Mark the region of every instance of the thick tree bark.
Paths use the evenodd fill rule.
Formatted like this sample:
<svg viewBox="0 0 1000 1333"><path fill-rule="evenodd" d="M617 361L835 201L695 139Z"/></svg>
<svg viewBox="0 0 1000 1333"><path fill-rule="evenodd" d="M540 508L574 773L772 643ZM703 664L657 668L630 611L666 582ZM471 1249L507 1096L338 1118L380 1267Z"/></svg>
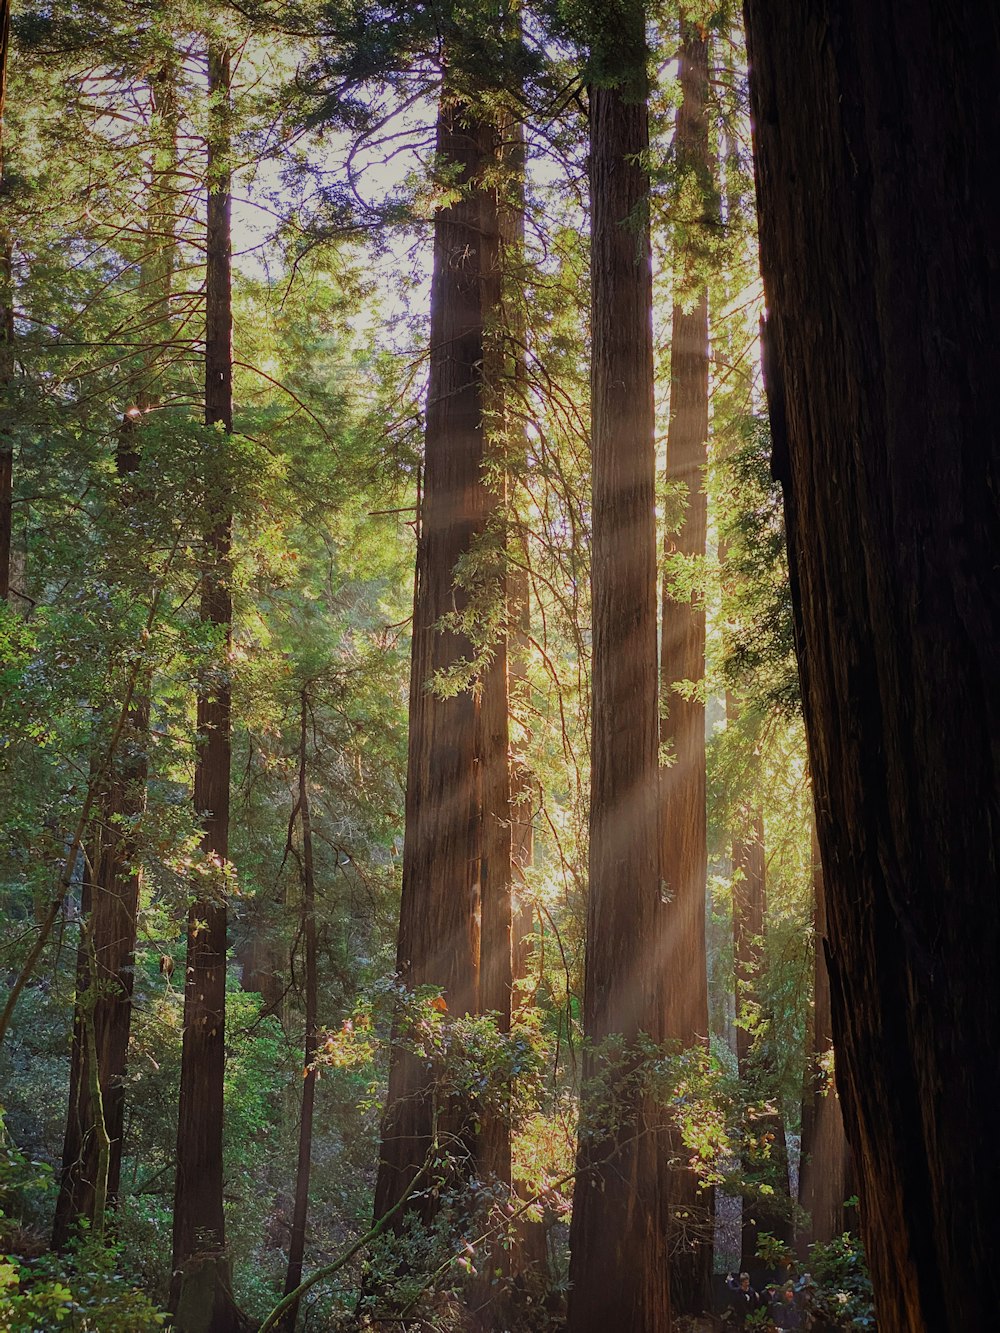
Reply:
<svg viewBox="0 0 1000 1333"><path fill-rule="evenodd" d="M73 1224L81 1217L92 1221L99 1189L113 1205L119 1190L124 1119L124 1083L130 1027L140 875L134 867L135 847L128 823L145 808L149 699L142 695L130 711L108 786L99 799L104 815L88 850L90 870L82 903L85 937L80 943L77 967L77 995L70 1074L70 1090L60 1184L54 1219L53 1244L61 1248L69 1240ZM102 1180L101 1145L92 1093L93 1081L89 1051L96 1049L105 1130L110 1141L106 1180Z"/></svg>
<svg viewBox="0 0 1000 1333"><path fill-rule="evenodd" d="M227 663L205 674L197 699L198 752L194 785L194 804L204 823L201 852L215 868L209 884L188 912L183 1036L174 1205L171 1307L180 1333L229 1333L244 1326L232 1296L230 1264L226 1249L223 1202L223 1092L225 1065L225 1000L227 944L227 873L231 748L231 685ZM208 180L206 306L206 424L232 432L231 200L229 166L230 52L211 47L208 57L211 126L208 144ZM200 619L220 632L226 659L231 639L231 502L223 466L208 486Z"/></svg>
<svg viewBox="0 0 1000 1333"><path fill-rule="evenodd" d="M705 917L707 878L707 834L705 712L701 689L705 671L705 611L701 594L682 601L671 596L669 572L663 580L660 682L662 709L660 740L670 751L672 763L661 770L661 872L669 902L665 960L667 1035L687 1047L706 1042L709 1033ZM708 431L708 292L703 286L685 305L678 301L672 311L670 412L667 443L667 479L687 489L682 525L667 541L666 556L705 557L707 508L704 484ZM693 1170L677 1167L671 1178L671 1297L675 1311L699 1314L707 1305L711 1258L711 1192L701 1190ZM708 111L708 41L702 29L684 19L680 52L681 100L673 143L679 167L685 172L705 176L709 171ZM681 1160L687 1155L677 1140L672 1155ZM674 260L679 273L684 272L683 254ZM688 693L687 681L699 687L693 696Z"/></svg>
<svg viewBox="0 0 1000 1333"><path fill-rule="evenodd" d="M301 717L299 759L298 806L302 840L301 861L302 900L301 909L301 931L304 948L304 1008L305 1012L304 1073L293 1216L284 1294L288 1295L295 1291L302 1279L311 1163L313 1120L317 1071L314 1066L317 1047L318 1003L316 899L312 832L308 777L308 737L309 703L307 691L303 689L301 697ZM294 1331L298 1310L297 1300L284 1316L282 1327L289 1333Z"/></svg>
<svg viewBox="0 0 1000 1333"><path fill-rule="evenodd" d="M658 838L657 624L651 260L649 247L644 7L629 3L615 7L613 27L621 62L618 86L591 88L592 453L593 457L593 685L589 896L585 967L584 1027L588 1040L596 1046L612 1034L622 1034L627 1050L642 1031L658 1042L664 1036ZM656 1333L669 1327L666 1166L659 1111L626 1086L614 1129L609 1129L608 1109L595 1104L586 1084L602 1072L607 1055L588 1054L571 1231L569 1327L573 1333Z"/></svg>
<svg viewBox="0 0 1000 1333"><path fill-rule="evenodd" d="M456 581L455 570L486 532L498 502L482 471L488 444L487 332L501 309L497 191L480 178L497 164L499 145L496 126L445 90L439 111L437 145L440 160L456 165L464 194L436 216L431 301L431 340L423 491L415 589L403 882L397 957L399 979L408 987L440 986L451 1015L475 1013L485 1004L510 1020L510 847L507 764L505 648L501 643L476 692L469 688L443 699L428 688L435 675L475 656L475 644L462 631L438 626L442 616L467 608L470 592ZM437 1119L432 1074L397 1044L393 1051L375 1200L375 1216L382 1217L400 1200L431 1147L437 1128L464 1139L472 1162L480 1151L467 1127L468 1107ZM487 1166L509 1180L509 1150L486 1134ZM480 985L481 927L486 958L484 985Z"/></svg>
<svg viewBox="0 0 1000 1333"><path fill-rule="evenodd" d="M996 1323L995 1260L1000 1248L1000 1145L995 1124L1000 1091L1000 988L994 983L1000 947L1000 792L1000 604L997 597L1000 467L994 398L1000 319L996 145L1000 140L1000 10L963 0L894 0L879 6L856 0L746 0L763 269L769 311L766 366L777 472L784 486L791 576L820 848L824 867L837 1082L859 1177L862 1229L875 1289L879 1327L890 1333L952 1333Z"/></svg>
<svg viewBox="0 0 1000 1333"><path fill-rule="evenodd" d="M823 871L814 830L812 875L814 888L814 1004L811 1037L811 1055L806 1075L803 1100L799 1202L809 1217L803 1243L827 1242L843 1233L846 1227L844 1202L855 1190L850 1150L845 1134L840 1100L826 1069L832 1050L832 1020L830 985L825 955L827 935Z"/></svg>

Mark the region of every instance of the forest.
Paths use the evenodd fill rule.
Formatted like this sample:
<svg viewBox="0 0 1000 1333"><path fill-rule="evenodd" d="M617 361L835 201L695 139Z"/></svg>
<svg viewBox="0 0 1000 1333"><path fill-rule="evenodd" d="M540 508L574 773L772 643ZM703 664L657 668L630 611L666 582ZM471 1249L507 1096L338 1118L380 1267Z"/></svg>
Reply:
<svg viewBox="0 0 1000 1333"><path fill-rule="evenodd" d="M0 1L0 1333L298 1333L407 1329L454 1333L716 1333L726 1329L982 1333L996 1327L1000 1244L1000 447L994 406L1000 351L1000 10L968 0L123 0Z"/></svg>

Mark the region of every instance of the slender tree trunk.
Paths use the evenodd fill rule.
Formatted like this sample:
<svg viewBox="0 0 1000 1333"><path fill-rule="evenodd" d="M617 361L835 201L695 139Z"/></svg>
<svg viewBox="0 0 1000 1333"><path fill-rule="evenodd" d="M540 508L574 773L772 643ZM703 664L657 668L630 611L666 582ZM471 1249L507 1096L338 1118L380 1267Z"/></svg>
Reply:
<svg viewBox="0 0 1000 1333"><path fill-rule="evenodd" d="M825 955L827 935L822 864L814 829L812 853L812 870L814 890L814 1003L811 1038L811 1050L803 1096L801 1165L799 1179L799 1202L809 1217L803 1243L828 1242L846 1230L844 1202L855 1191L850 1150L846 1139L840 1101L829 1073L829 1061L832 1056L832 1021L829 977Z"/></svg>
<svg viewBox="0 0 1000 1333"><path fill-rule="evenodd" d="M746 0L763 274L768 305L766 366L776 474L782 479L804 706L824 877L837 1083L859 1179L862 1231L874 1286L879 1327L890 1333L953 1333L996 1324L995 1262L1000 1249L999 1059L1000 807L1000 608L997 578L999 459L995 404L996 350L1000 337L997 253L1000 11L964 0L895 0L876 6L857 0L813 0L808 5Z"/></svg>
<svg viewBox="0 0 1000 1333"><path fill-rule="evenodd" d="M593 679L590 880L585 967L584 1027L594 1047L613 1034L623 1034L626 1051L621 1072L627 1077L631 1045L641 1031L662 1040L661 915L657 846L657 708L655 476L652 334L652 291L648 220L646 53L643 5L626 2L606 16L608 45L618 58L618 85L591 88L592 449L593 453ZM603 1071L608 1055L588 1054L571 1233L569 1327L572 1333L659 1333L670 1325L667 1250L666 1172L659 1111L626 1084L616 1127L609 1131L607 1109L595 1104L586 1084Z"/></svg>
<svg viewBox="0 0 1000 1333"><path fill-rule="evenodd" d="M752 1035L748 1025L750 1008L754 1002L761 959L761 945L764 929L765 862L763 836L763 821L759 811L754 811L741 835L733 842L733 933L737 1067L741 1086L747 1090L751 1077L751 1060ZM755 1261L759 1231L752 1195L745 1193L743 1197L741 1239L741 1268ZM748 1165L744 1158L743 1169L747 1173Z"/></svg>
<svg viewBox="0 0 1000 1333"><path fill-rule="evenodd" d="M299 761L298 805L302 842L302 898L301 923L304 948L304 991L305 1013L304 1070L294 1208L284 1295L290 1295L302 1281L311 1161L315 1091L317 1072L314 1066L317 1044L318 1004L316 898L307 759L309 704L307 691L303 689L301 697L301 719ZM294 1330L298 1311L297 1301L284 1316L283 1328L289 1333Z"/></svg>
<svg viewBox="0 0 1000 1333"><path fill-rule="evenodd" d="M119 1191L124 1120L124 1080L130 1031L137 921L141 876L135 868L137 849L129 829L145 808L148 768L149 676L141 673L105 791L100 796L101 819L88 853L93 877L86 890L77 968L78 1000L71 1057L70 1092L59 1195L56 1205L52 1243L59 1249L67 1243L73 1223L82 1216L94 1221L101 1138L92 1087L100 1086L104 1129L110 1141L106 1186L107 1204L115 1205ZM173 221L178 117L175 68L168 62L151 85L154 124L163 142L149 184L148 242L152 253L142 266L140 289L151 293L157 316L153 339L166 343L171 335L170 310L171 279L176 251ZM160 351L151 350L134 405L124 416L118 434L116 457L123 522L128 522L132 479L140 463L137 439L142 414L155 403L154 379ZM98 1053L97 1083L89 1064L91 1043ZM96 962L96 988L90 987Z"/></svg>
<svg viewBox="0 0 1000 1333"><path fill-rule="evenodd" d="M230 1333L243 1327L232 1296L230 1262L226 1249L223 1202L223 1090L225 1066L225 1000L227 940L227 873L231 744L231 686L226 665L205 673L196 702L199 742L193 801L205 824L201 852L215 869L210 882L189 910L174 1215L171 1305L177 1328L184 1333ZM208 144L208 180L206 307L206 424L222 426L217 449L225 451L224 435L232 431L231 201L229 168L230 54L210 46L208 60L211 127ZM201 602L201 620L220 632L226 659L231 639L231 502L224 464L209 460Z"/></svg>
<svg viewBox="0 0 1000 1333"><path fill-rule="evenodd" d="M416 577L402 898L397 954L398 976L407 987L438 986L452 1015L476 1013L484 1001L509 1019L510 991L509 827L502 853L500 822L508 820L505 687L502 709L496 700L507 673L502 644L481 683L480 702L471 688L442 699L428 688L435 675L475 656L475 645L462 631L438 628L441 617L468 607L469 590L455 581L456 564L482 539L498 501L484 480L489 395L484 368L490 357L486 333L500 311L499 227L496 191L480 178L498 163L497 127L452 96L447 79L438 117L438 158L457 167L459 181L470 188L436 216L431 301L431 339L423 491ZM393 1051L375 1200L375 1217L384 1216L402 1197L431 1147L436 1123L449 1134L464 1139L471 1162L479 1151L467 1124L468 1108L456 1108L436 1122L432 1072L396 1044ZM488 956L484 988L480 987L481 927ZM487 1135L491 1169L507 1170L496 1165L496 1146ZM427 1214L433 1206L424 1198L413 1205Z"/></svg>
<svg viewBox="0 0 1000 1333"><path fill-rule="evenodd" d="M680 601L671 594L669 564L673 554L703 559L706 549L707 508L703 474L708 454L708 290L702 286L687 305L677 301L672 312L670 413L667 443L667 479L686 487L686 505L681 526L666 543L667 568L663 583L660 683L662 705L660 740L670 751L672 762L661 770L661 871L669 901L665 965L667 1035L688 1047L706 1042L709 1028L705 919L707 880L707 835L705 710L701 690L705 672L705 613L701 594ZM691 1169L676 1167L671 1178L671 1296L675 1311L698 1314L706 1307L711 1269L712 1197ZM680 54L681 100L673 144L682 171L705 177L710 172L707 110L708 40L701 29L684 18ZM675 1133L672 1154L677 1161L687 1156ZM684 254L674 258L679 280L684 276ZM693 696L688 681L698 687Z"/></svg>
<svg viewBox="0 0 1000 1333"><path fill-rule="evenodd" d="M0 599L5 601L9 599L13 517L13 445L11 433L13 422L13 405L10 398L14 380L14 357L15 337L12 248L11 238L5 227L0 227L0 394L3 398L0 422ZM5 141L4 118L6 99L11 10L10 0L0 0L0 189L4 179Z"/></svg>

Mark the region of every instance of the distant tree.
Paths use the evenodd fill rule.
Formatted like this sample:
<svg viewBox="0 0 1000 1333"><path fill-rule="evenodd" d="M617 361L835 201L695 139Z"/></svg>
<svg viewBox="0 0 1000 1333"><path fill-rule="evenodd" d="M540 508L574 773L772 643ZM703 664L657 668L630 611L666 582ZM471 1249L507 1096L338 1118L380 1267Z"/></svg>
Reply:
<svg viewBox="0 0 1000 1333"><path fill-rule="evenodd" d="M803 1093L799 1202L809 1218L802 1241L827 1243L842 1235L846 1228L845 1201L854 1193L853 1168L844 1129L842 1109L830 1066L833 1054L830 984L826 961L827 935L823 871L814 835L812 849L814 897L813 1009L810 1047Z"/></svg>
<svg viewBox="0 0 1000 1333"><path fill-rule="evenodd" d="M705 905L708 871L704 678L705 674L705 607L697 572L685 571L670 568L672 557L680 556L695 567L706 554L707 502L705 479L709 423L709 343L707 282L687 250L696 248L699 229L711 220L714 188L709 152L709 40L705 29L682 12L679 78L681 93L673 142L680 212L693 214L679 219L674 259L676 289L671 321L670 394L666 466L667 482L683 491L683 515L666 542L661 615L660 695L661 701L660 743L670 752L661 772L661 874L668 899L664 969L667 1035L687 1047L705 1043L708 1036L708 994L705 927ZM701 1189L695 1171L677 1166L671 1176L671 1301L677 1312L700 1313L707 1305L711 1258L711 1192ZM671 1154L679 1161L685 1156L678 1139ZM683 593L674 589L679 574Z"/></svg>
<svg viewBox="0 0 1000 1333"><path fill-rule="evenodd" d="M993 397L1000 313L996 300L996 144L1000 131L1000 13L963 0L873 6L853 0L796 5L746 0L763 275L769 312L765 363L777 475L782 479L803 698L826 891L828 950L837 1081L858 1172L862 1227L881 1327L950 1333L995 1322L1000 1152L994 1113L1000 1093L1000 988L995 985L1000 918L997 894L1000 615L996 593L998 438Z"/></svg>

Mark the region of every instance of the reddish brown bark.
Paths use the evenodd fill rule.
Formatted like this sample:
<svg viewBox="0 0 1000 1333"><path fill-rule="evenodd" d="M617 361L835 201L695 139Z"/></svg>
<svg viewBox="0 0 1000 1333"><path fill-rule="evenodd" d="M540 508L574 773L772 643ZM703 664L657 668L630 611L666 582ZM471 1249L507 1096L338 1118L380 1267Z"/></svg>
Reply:
<svg viewBox="0 0 1000 1333"><path fill-rule="evenodd" d="M799 1181L799 1202L809 1217L802 1239L804 1243L827 1242L843 1233L847 1226L844 1203L854 1192L853 1169L845 1133L840 1101L828 1068L833 1046L830 986L826 960L827 932L822 864L814 830L813 839L814 931L814 1007L811 1028L811 1049L804 1090L802 1120L802 1151Z"/></svg>
<svg viewBox="0 0 1000 1333"><path fill-rule="evenodd" d="M594 86L590 93L591 140L592 406L593 511L593 683L589 892L585 968L584 1027L595 1047L611 1034L622 1034L627 1047L643 1031L657 1041L663 1038L657 804L657 625L651 261L649 249L645 27L642 6L629 4L615 10L619 86ZM601 1071L604 1056L592 1052L584 1063L585 1090L571 1232L569 1327L573 1333L656 1333L669 1327L666 1172L658 1111L637 1092L627 1092L613 1130L606 1110L589 1102L586 1083Z"/></svg>
<svg viewBox="0 0 1000 1333"><path fill-rule="evenodd" d="M879 1327L894 1333L955 1333L996 1323L995 1258L1000 1249L1000 1146L995 1123L1000 1090L1000 988L994 984L1000 947L1000 712L1000 616L996 572L1000 464L994 402L1000 307L995 145L1000 139L1000 11L964 0L895 0L876 7L858 0L746 0L763 270L768 307L766 367L777 473L783 484L803 698L825 883L837 1082L859 1178L862 1230L874 1286Z"/></svg>
<svg viewBox="0 0 1000 1333"><path fill-rule="evenodd" d="M105 1190L109 1204L114 1204L119 1190L124 1116L124 1082L130 1026L140 872L134 867L135 845L128 823L145 809L146 752L149 712L148 699L142 697L131 711L113 763L114 774L100 801L104 816L88 849L89 872L85 885L81 910L96 958L96 979L87 942L80 943L77 967L77 994L87 1006L87 1022L93 1024L105 1125L110 1142L107 1181L100 1182L100 1150L91 1091L91 1074L83 1014L78 1003L74 1018L69 1101L59 1191L54 1219L53 1244L61 1248L69 1240L72 1226L80 1218L93 1219L96 1194ZM90 989L95 980L96 999Z"/></svg>
<svg viewBox="0 0 1000 1333"><path fill-rule="evenodd" d="M443 699L429 688L436 674L474 657L475 645L465 633L438 625L443 616L467 607L470 592L455 579L456 564L482 540L499 503L484 478L490 396L486 369L493 356L486 336L501 307L497 190L480 179L499 159L497 127L445 89L439 112L437 146L440 159L457 167L459 181L470 188L436 216L431 303L431 342L423 491L415 589L403 882L397 956L399 979L408 987L439 986L453 1016L495 1008L507 1024L510 1011L510 852L505 647L500 643L476 693L468 688ZM377 1218L399 1201L430 1148L435 1130L434 1086L426 1065L397 1046L393 1052L375 1201ZM470 1161L484 1152L490 1172L509 1180L509 1145L485 1126L479 1147L468 1127L469 1108L453 1108L438 1121L439 1128L465 1139Z"/></svg>
<svg viewBox="0 0 1000 1333"><path fill-rule="evenodd" d="M671 596L669 573L663 581L660 683L662 706L660 741L668 748L672 761L661 772L661 873L669 903L666 928L665 970L667 1035L687 1047L706 1042L709 1031L705 918L707 878L707 835L705 713L701 691L705 670L705 613L701 594L681 600ZM681 526L667 541L666 556L705 557L707 509L704 484L708 431L708 294L703 286L683 305L679 300L672 311L670 416L667 443L667 480L686 489L686 502ZM675 1310L699 1314L707 1305L711 1258L711 1193L701 1190L694 1171L678 1168L671 1175L671 1296ZM680 53L681 100L673 144L680 169L688 174L708 172L708 41L702 29L684 20ZM682 1161L687 1155L675 1135L671 1156ZM683 254L675 258L679 275L684 270Z"/></svg>
<svg viewBox="0 0 1000 1333"><path fill-rule="evenodd" d="M183 1035L174 1204L171 1306L177 1328L184 1333L233 1333L244 1326L232 1296L230 1264L226 1249L223 1198L223 1092L225 1065L225 999L227 947L227 876L231 749L231 688L227 662L231 635L231 500L222 467L207 486L205 501L210 524L204 534L200 619L221 634L224 663L205 673L197 698L197 727L200 740L195 772L194 801L205 828L200 850L214 870L188 913ZM229 120L230 52L212 47L208 57L212 125L208 140L207 271L206 275L205 424L233 431L232 359L231 220Z"/></svg>

